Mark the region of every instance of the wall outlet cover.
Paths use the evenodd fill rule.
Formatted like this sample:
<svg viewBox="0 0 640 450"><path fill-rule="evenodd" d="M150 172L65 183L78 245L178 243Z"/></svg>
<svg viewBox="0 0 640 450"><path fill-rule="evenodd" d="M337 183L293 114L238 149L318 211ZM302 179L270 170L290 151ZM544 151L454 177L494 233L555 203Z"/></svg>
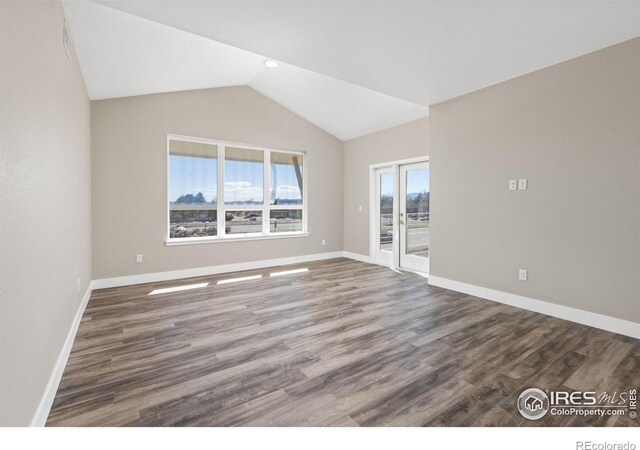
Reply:
<svg viewBox="0 0 640 450"><path fill-rule="evenodd" d="M527 270L521 269L519 271L519 280L522 281L527 281L528 277L528 274Z"/></svg>
<svg viewBox="0 0 640 450"><path fill-rule="evenodd" d="M527 183L528 185L527 179L519 179L518 182L518 189L521 190L526 190L527 188Z"/></svg>

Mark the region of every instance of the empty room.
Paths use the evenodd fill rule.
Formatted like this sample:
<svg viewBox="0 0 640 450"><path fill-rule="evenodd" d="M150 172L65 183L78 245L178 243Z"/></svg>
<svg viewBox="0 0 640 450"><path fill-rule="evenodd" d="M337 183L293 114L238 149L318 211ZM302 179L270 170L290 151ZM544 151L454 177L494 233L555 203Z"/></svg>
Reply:
<svg viewBox="0 0 640 450"><path fill-rule="evenodd" d="M312 431L388 427L401 434L408 427L423 427L425 440L436 427L472 445L481 426L520 432L616 428L618 441L629 444L625 431L639 425L636 395L640 380L640 2L365 1L50 0L0 1L0 424L5 427L141 427L162 427L253 428L309 427Z"/></svg>

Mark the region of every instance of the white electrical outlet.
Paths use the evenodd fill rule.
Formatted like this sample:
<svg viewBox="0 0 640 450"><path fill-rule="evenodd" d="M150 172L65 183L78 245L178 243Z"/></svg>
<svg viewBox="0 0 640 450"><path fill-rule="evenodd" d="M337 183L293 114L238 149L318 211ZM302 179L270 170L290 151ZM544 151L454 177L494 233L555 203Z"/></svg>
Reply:
<svg viewBox="0 0 640 450"><path fill-rule="evenodd" d="M143 261L143 256L142 254L138 254L137 256L136 254L136 263L142 263Z"/></svg>
<svg viewBox="0 0 640 450"><path fill-rule="evenodd" d="M522 281L527 281L528 277L528 271L523 269L520 269L519 272L519 280Z"/></svg>
<svg viewBox="0 0 640 450"><path fill-rule="evenodd" d="M519 179L518 182L518 189L521 190L526 190L527 188L527 179Z"/></svg>
<svg viewBox="0 0 640 450"><path fill-rule="evenodd" d="M322 246L325 246L326 244L326 240L323 239L322 242Z"/></svg>
<svg viewBox="0 0 640 450"><path fill-rule="evenodd" d="M363 208L364 207L360 206L359 205L358 210L361 214L363 212Z"/></svg>
<svg viewBox="0 0 640 450"><path fill-rule="evenodd" d="M78 278L76 284L76 288L77 292L80 292L81 286L81 280L82 279Z"/></svg>
<svg viewBox="0 0 640 450"><path fill-rule="evenodd" d="M517 180L513 179L515 180L509 180L509 186L508 184L509 191L516 191L517 189Z"/></svg>

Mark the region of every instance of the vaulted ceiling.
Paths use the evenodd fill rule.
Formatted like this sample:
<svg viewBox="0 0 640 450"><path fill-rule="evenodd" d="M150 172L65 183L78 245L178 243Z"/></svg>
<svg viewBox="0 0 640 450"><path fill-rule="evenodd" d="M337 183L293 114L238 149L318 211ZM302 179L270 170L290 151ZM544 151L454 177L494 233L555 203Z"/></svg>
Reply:
<svg viewBox="0 0 640 450"><path fill-rule="evenodd" d="M139 1L127 0L64 1L69 28L92 100L182 90L246 84L341 139L345 140L428 115L428 106L640 35L640 2L595 1L591 2L520 2L298 1L211 1L171 0ZM267 57L280 61L277 69L268 69L262 64Z"/></svg>

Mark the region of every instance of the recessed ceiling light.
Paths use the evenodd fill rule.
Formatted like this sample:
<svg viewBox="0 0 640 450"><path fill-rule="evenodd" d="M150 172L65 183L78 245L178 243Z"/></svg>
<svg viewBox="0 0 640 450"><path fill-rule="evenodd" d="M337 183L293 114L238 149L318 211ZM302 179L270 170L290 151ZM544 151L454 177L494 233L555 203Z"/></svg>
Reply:
<svg viewBox="0 0 640 450"><path fill-rule="evenodd" d="M264 65L268 68L276 68L278 67L278 63L274 60L270 59L266 59L264 62Z"/></svg>

